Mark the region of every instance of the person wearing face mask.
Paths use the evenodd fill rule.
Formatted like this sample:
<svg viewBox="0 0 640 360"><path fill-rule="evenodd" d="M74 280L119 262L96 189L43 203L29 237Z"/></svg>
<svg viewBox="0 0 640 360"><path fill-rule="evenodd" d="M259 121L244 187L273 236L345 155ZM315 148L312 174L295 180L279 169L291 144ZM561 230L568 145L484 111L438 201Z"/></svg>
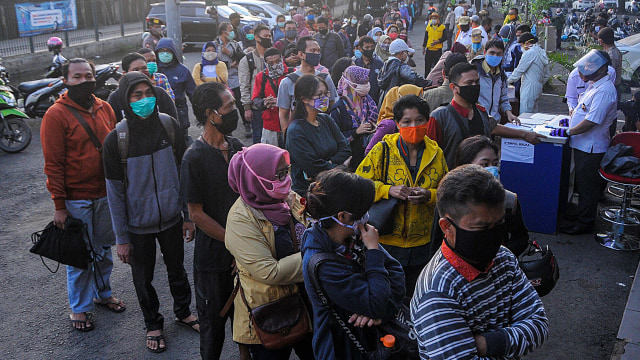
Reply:
<svg viewBox="0 0 640 360"><path fill-rule="evenodd" d="M446 15L444 23L445 29L447 33L447 39L448 37L447 43L445 47L447 49L451 49L453 42L452 36L455 32L456 24L456 15L449 3L446 8Z"/></svg>
<svg viewBox="0 0 640 360"><path fill-rule="evenodd" d="M274 47L281 51L282 56L286 48L291 45L295 46L298 37L298 33L295 21L288 21L285 23L284 30L285 36L274 43Z"/></svg>
<svg viewBox="0 0 640 360"><path fill-rule="evenodd" d="M468 51L467 56L467 61L471 61L477 56L483 54L482 33L480 29L471 29L471 44L465 45Z"/></svg>
<svg viewBox="0 0 640 360"><path fill-rule="evenodd" d="M303 217L303 206L300 202L300 197L291 192L290 157L288 152L275 146L264 144L255 144L237 153L230 161L228 173L229 185L234 192L240 195L229 211L224 237L224 244L234 258L238 275L239 293L234 300L233 325L233 340L238 343L248 345L252 360L289 360L293 349L300 360L314 360L310 334L294 344L277 350L271 350L262 345L255 331L248 310L283 298L287 296L299 294L303 286L302 257L299 251L301 236L308 223Z"/></svg>
<svg viewBox="0 0 640 360"><path fill-rule="evenodd" d="M345 30L351 44L355 42L358 37L358 18L355 16L351 16L349 19L348 23L346 25Z"/></svg>
<svg viewBox="0 0 640 360"><path fill-rule="evenodd" d="M158 67L160 71L168 77L173 91L175 95L175 103L178 114L178 119L183 129L183 133L186 139L188 136L188 130L190 123L187 102L187 98L191 99L194 90L196 85L190 72L187 67L180 62L180 55L176 48L173 40L169 38L164 38L159 41L155 52L159 62Z"/></svg>
<svg viewBox="0 0 640 360"><path fill-rule="evenodd" d="M250 25L244 25L241 30L241 40L242 48L245 54L250 52L254 50L256 45L256 36L253 27Z"/></svg>
<svg viewBox="0 0 640 360"><path fill-rule="evenodd" d="M317 42L310 36L299 38L296 45L298 56L302 61L299 69L288 75L281 82L278 90L277 103L279 110L279 115L281 131L284 133L288 126L291 120L291 113L297 101L294 94L295 86L299 78L305 75L317 75L321 77L328 87L329 99L329 108L334 104L338 97L332 80L329 74L315 69L319 64L321 56L320 51L320 47Z"/></svg>
<svg viewBox="0 0 640 360"><path fill-rule="evenodd" d="M391 39L386 35L381 35L378 39L375 51L375 54L384 62L386 62L391 55L389 52L389 48L391 43Z"/></svg>
<svg viewBox="0 0 640 360"><path fill-rule="evenodd" d="M393 41L398 38L399 32L399 27L396 25L391 25L387 27L386 31L386 35L388 35L391 40L392 41Z"/></svg>
<svg viewBox="0 0 640 360"><path fill-rule="evenodd" d="M148 71L151 77L150 78L155 86L159 87L165 90L169 95L172 99L172 101L175 101L175 95L168 80L167 76L162 73L158 71L158 67L155 52L150 49L146 48L142 48L136 51L137 53L142 55L145 59Z"/></svg>
<svg viewBox="0 0 640 360"><path fill-rule="evenodd" d="M379 74L378 79L379 88L382 89L381 99L379 99L380 103L386 93L385 89L389 89L396 86L400 86L406 84L412 84L424 88L431 85L431 81L425 79L405 63L409 57L409 53L414 53L415 51L407 46L407 45L402 39L396 39L391 43L389 51L392 55L385 63Z"/></svg>
<svg viewBox="0 0 640 360"><path fill-rule="evenodd" d="M354 56L353 46L357 46L357 42L352 46L350 42L347 34L345 28L342 27L342 22L338 19L334 19L333 24L333 33L337 34L341 38L345 52L349 56Z"/></svg>
<svg viewBox="0 0 640 360"><path fill-rule="evenodd" d="M532 131L517 130L500 124L486 112L485 108L478 103L481 90L480 79L476 66L468 63L459 63L452 67L449 75L450 87L453 92L453 99L449 105L440 107L432 112L428 127L428 136L439 144L443 151L449 168L453 168L455 164L455 152L458 146L464 139L476 135L483 135L488 137L494 135L512 138L521 138L531 143L539 143L544 136L539 135Z"/></svg>
<svg viewBox="0 0 640 360"><path fill-rule="evenodd" d="M146 348L153 353L165 352L167 346L163 333L164 318L159 312L159 300L152 284L156 258L156 239L159 244L167 270L173 299L174 321L195 331L199 331L198 319L190 313L191 289L184 266L184 239L190 242L195 234L195 227L189 217L188 209L179 196L179 169L186 145L180 124L173 118L158 112L155 94L150 80L141 72L129 72L120 79L121 100L124 105L125 117L105 139L103 151L104 166L108 201L116 239L118 256L123 263L130 265L134 284L146 327ZM150 197L156 201L147 201Z"/></svg>
<svg viewBox="0 0 640 360"><path fill-rule="evenodd" d="M351 150L352 158L350 165L350 170L355 170L364 157L364 153L365 147L368 143L369 135L375 132L378 113L378 109L375 102L368 94L370 89L369 78L369 70L356 66L349 66L343 73L338 83L337 91L340 98L329 112L331 116L338 125L350 146Z"/></svg>
<svg viewBox="0 0 640 360"><path fill-rule="evenodd" d="M428 260L431 227L435 205L436 187L448 170L442 150L438 147L437 143L426 136L430 110L428 104L417 95L405 95L396 102L393 108L393 117L400 133L385 136L382 141L375 145L358 167L355 173L374 182L376 190L375 202L392 197L399 200L392 213L394 224L392 233L380 237L380 243L403 266L406 287L405 304L412 297L418 275ZM383 164L389 164L385 174L382 173Z"/></svg>
<svg viewBox="0 0 640 360"><path fill-rule="evenodd" d="M225 337L225 326L228 316L219 316L234 287L233 258L224 245L227 215L238 196L230 187L227 176L229 162L235 154L242 150L243 144L237 139L230 136L229 129L234 128L232 121L228 122L216 116L216 112L223 113L236 105L231 92L220 82L199 84L194 93L193 110L197 123L203 130L202 134L184 153L180 171L180 193L187 205L191 217L196 227L193 267L193 272L196 302L200 324L200 354L203 359L220 359ZM239 344L241 356L244 351L248 357L248 349Z"/></svg>
<svg viewBox="0 0 640 360"><path fill-rule="evenodd" d="M440 23L440 17L436 12L430 14L430 21L426 28L422 48L422 52L425 57L425 69L424 76L427 77L432 67L437 61L442 54L443 43L448 39L445 26Z"/></svg>
<svg viewBox="0 0 640 360"><path fill-rule="evenodd" d="M125 74L132 71L137 71L141 72L151 79L148 68L148 64L144 56L137 53L129 53L123 57L120 67L124 75ZM163 89L156 85L153 87L160 112L165 113L173 118L177 118L177 111L175 105L171 99L170 95ZM124 105L121 101L120 87L118 88L110 94L107 101L111 106L115 114L116 122L120 122L124 116Z"/></svg>
<svg viewBox="0 0 640 360"><path fill-rule="evenodd" d="M87 313L94 310L96 303L117 314L125 310L125 303L112 295L110 281L113 264L111 247L115 244L111 218L109 212L101 151L97 149L90 136L76 117L81 117L92 130L100 143L115 126L116 122L113 110L107 103L91 94L95 88L95 69L93 64L84 59L77 58L67 61L62 67L63 81L68 89L47 111L43 117L41 127L41 138L44 161L44 172L47 177L46 185L53 201L55 210L53 222L56 227L64 229L68 218L72 217L82 220L87 226L87 235L101 259L87 269L67 266L67 287L69 306L71 311L70 320L73 330L84 332L93 330L96 326ZM105 282L102 290L97 289L94 276L98 276L96 272L100 273Z"/></svg>
<svg viewBox="0 0 640 360"><path fill-rule="evenodd" d="M356 66L365 68L369 70L369 79L370 89L368 95L375 101L380 98L379 94L380 92L377 80L378 75L384 64L384 63L375 53L376 42L370 36L364 36L360 38L355 52L360 51L361 57L354 56L353 60Z"/></svg>
<svg viewBox="0 0 640 360"><path fill-rule="evenodd" d="M569 122L569 129L552 129L551 136L569 136L569 145L573 150L575 165L575 185L580 191L577 220L559 228L561 232L572 235L591 233L596 218L599 199L604 188L602 180L598 172L600 162L608 148L610 143L609 127L616 118L617 104L617 97L614 85L608 73L608 68L611 62L605 50L591 50L573 65L578 68L582 80L589 83L587 90L581 95Z"/></svg>
<svg viewBox="0 0 640 360"><path fill-rule="evenodd" d="M459 63L463 63L467 62L466 58L464 55L457 53L453 53L445 60L443 70L442 68L441 74L444 80L440 86L425 91L423 96L429 105L431 109L435 109L441 106L445 106L449 104L453 98L453 92L449 85L450 84L449 79L450 71L452 67Z"/></svg>
<svg viewBox="0 0 640 360"><path fill-rule="evenodd" d="M318 289L313 279L317 279L321 289L332 302L331 306L344 321L351 331L361 339L374 337L378 340L372 325L380 324L382 319L391 317L400 309L405 292L403 268L379 243L377 230L367 223L367 211L373 203L375 195L374 182L338 168L320 173L315 182L311 184L306 194L306 214L316 221L303 235L302 266L306 289L312 306L315 329L313 337L313 351L316 359L360 360L364 357L335 321L327 305L323 304L317 293ZM317 258L330 255L330 259L316 267ZM336 261L341 257L354 260L347 262Z"/></svg>
<svg viewBox="0 0 640 360"><path fill-rule="evenodd" d="M226 65L218 59L218 53L214 41L209 41L204 44L202 50L202 58L201 62L195 64L192 71L192 75L197 86L198 86L206 82L218 82L226 84L228 79L228 71Z"/></svg>
<svg viewBox="0 0 640 360"><path fill-rule="evenodd" d="M252 135L253 144L259 143L261 139L263 126L260 114L254 114L252 107L252 95L256 78L255 74L262 72L265 68L263 59L266 50L273 46L271 38L271 34L267 26L263 24L258 24L254 30L256 45L254 50L248 53L240 60L238 69L239 75L241 99L244 113L244 118L251 123Z"/></svg>
<svg viewBox="0 0 640 360"><path fill-rule="evenodd" d="M456 23L459 19L461 17L466 15L466 1L464 0L460 0L459 3L459 5L455 7L454 11L455 17L455 18Z"/></svg>
<svg viewBox="0 0 640 360"><path fill-rule="evenodd" d="M306 17L306 21L305 25L310 32L315 33L317 30L316 17L314 8L310 8L307 12Z"/></svg>
<svg viewBox="0 0 640 360"><path fill-rule="evenodd" d="M511 25L515 27L516 29L520 24L521 26L521 20L518 14L518 9L515 7L509 9L508 13L504 20L503 25Z"/></svg>
<svg viewBox="0 0 640 360"><path fill-rule="evenodd" d="M452 54L456 53L461 54L466 56L468 52L467 48L463 45L459 43L453 43L451 50L445 51L432 69L430 73L428 74L427 79L432 81L433 84L442 85L444 81L443 72L445 62Z"/></svg>
<svg viewBox="0 0 640 360"><path fill-rule="evenodd" d="M369 14L365 14L362 19L362 23L358 25L357 32L357 39L361 38L363 36L367 35L369 32L373 27L373 17Z"/></svg>
<svg viewBox="0 0 640 360"><path fill-rule="evenodd" d="M455 36L455 40L453 41L460 43L465 46L471 44L471 33L470 18L467 16L461 16L458 20L458 30Z"/></svg>
<svg viewBox="0 0 640 360"><path fill-rule="evenodd" d="M459 359L472 357L503 359L519 358L541 346L548 336L549 323L543 304L536 291L520 268L516 256L501 245L506 235L505 212L505 190L498 180L489 172L477 165L464 165L449 172L440 183L437 192L437 207L441 217L437 223L444 234L444 241L420 275L411 304L411 315L418 337L421 358L436 358Z"/></svg>
<svg viewBox="0 0 640 360"><path fill-rule="evenodd" d="M542 93L542 89L549 77L548 65L549 61L545 50L540 47L537 43L537 39L530 33L523 33L518 40L518 43L522 44L524 51L523 55L517 67L508 79L509 84L521 79L520 106L520 113L533 113L537 112L537 107L536 102Z"/></svg>
<svg viewBox="0 0 640 360"><path fill-rule="evenodd" d="M495 178L499 179L499 150L497 146L490 138L480 135L476 135L461 142L456 151L456 167L471 164L479 165L492 174ZM518 258L526 249L529 243L529 234L522 216L521 206L516 194L505 189L505 224L507 229L502 245L509 249ZM434 216L434 222L430 246L432 256L437 253L441 246L444 238L444 234L438 223L440 218L437 207Z"/></svg>
<svg viewBox="0 0 640 360"><path fill-rule="evenodd" d="M330 109L329 100L328 83L319 76L313 75L303 75L295 84L295 96L296 104L292 116L293 120L286 131L285 147L291 154L292 190L303 196L309 185L320 172L342 165L349 166L351 155L350 148L336 123L327 113Z"/></svg>
<svg viewBox="0 0 640 360"><path fill-rule="evenodd" d="M266 66L265 70L257 74L255 78L255 83L252 89L252 108L254 112L254 117L261 117L263 124L260 142L284 148L284 140L280 130L279 113L277 105L277 95L280 84L287 74L291 73L293 69L287 67L283 62L282 56L278 50L274 48L265 50L264 59Z"/></svg>
<svg viewBox="0 0 640 360"><path fill-rule="evenodd" d="M346 55L342 40L338 34L329 32L329 24L328 19L321 17L317 19L317 28L318 32L314 35L314 39L317 41L321 49L321 55L320 64L330 69L336 61L338 59Z"/></svg>
<svg viewBox="0 0 640 360"><path fill-rule="evenodd" d="M142 48L147 48L154 51L159 41L159 40L163 38L162 28L165 26L165 22L160 19L153 17L148 19L149 32L149 36L145 37L142 43Z"/></svg>
<svg viewBox="0 0 640 360"><path fill-rule="evenodd" d="M276 25L271 29L272 37L273 41L276 42L281 39L285 37L285 33L286 19L284 15L280 14L276 16Z"/></svg>

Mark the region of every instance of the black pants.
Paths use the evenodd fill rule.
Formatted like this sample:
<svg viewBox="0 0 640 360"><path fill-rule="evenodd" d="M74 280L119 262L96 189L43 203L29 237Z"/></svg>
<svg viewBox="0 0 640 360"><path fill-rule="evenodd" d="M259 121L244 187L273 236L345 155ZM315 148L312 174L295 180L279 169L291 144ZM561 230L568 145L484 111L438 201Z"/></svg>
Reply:
<svg viewBox="0 0 640 360"><path fill-rule="evenodd" d="M262 133L263 126L262 111L260 111L252 110L253 116L253 118L251 122L252 132L252 136L253 144L261 143Z"/></svg>
<svg viewBox="0 0 640 360"><path fill-rule="evenodd" d="M203 272L194 270L194 282L196 298L196 304L200 326L200 352L202 359L220 359L220 357L225 338L225 325L227 320L233 312L233 306L229 311L226 317L222 318L219 314L233 290L234 285L231 270L220 272Z"/></svg>
<svg viewBox="0 0 640 360"><path fill-rule="evenodd" d="M579 191L578 216L578 223L585 225L592 225L595 221L599 199L601 194L603 181L598 172L604 153L587 153L574 148L575 172L575 184Z"/></svg>
<svg viewBox="0 0 640 360"><path fill-rule="evenodd" d="M245 118L243 109L244 109L241 98L241 94L240 87L239 87L232 89L232 90L235 100L237 109L239 110L242 121L243 124L247 124L247 120Z"/></svg>
<svg viewBox="0 0 640 360"><path fill-rule="evenodd" d="M314 360L314 356L312 346L312 335L310 334L305 339L290 347L276 350L268 350L262 345L249 345L249 350L253 360L287 360L290 358L291 350L293 349L300 360Z"/></svg>
<svg viewBox="0 0 640 360"><path fill-rule="evenodd" d="M191 301L191 290L183 263L184 259L184 245L182 235L182 220L177 224L162 232L150 234L137 234L129 233L130 242L133 247L133 256L131 260L131 267L134 286L143 315L147 331L159 330L163 328L164 317L159 313L159 302L157 294L152 284L154 273L156 257L156 238L159 244L167 270L170 291L174 300L173 308L175 316L181 319L186 318L191 314L189 308Z"/></svg>
<svg viewBox="0 0 640 360"><path fill-rule="evenodd" d="M431 70L432 66L435 66L442 55L442 51L441 49L439 50L427 50L425 54L425 78L427 77Z"/></svg>

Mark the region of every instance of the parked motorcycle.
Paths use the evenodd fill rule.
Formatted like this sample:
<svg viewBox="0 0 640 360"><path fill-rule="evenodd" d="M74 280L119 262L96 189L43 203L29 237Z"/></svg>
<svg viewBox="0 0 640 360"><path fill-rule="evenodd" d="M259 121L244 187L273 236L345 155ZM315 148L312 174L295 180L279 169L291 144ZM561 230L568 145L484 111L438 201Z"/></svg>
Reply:
<svg viewBox="0 0 640 360"><path fill-rule="evenodd" d="M0 80L1 80L6 84L8 84L9 80L10 77L8 72L4 66L2 60L1 56L0 59Z"/></svg>
<svg viewBox="0 0 640 360"><path fill-rule="evenodd" d="M25 149L31 143L32 133L30 127L23 119L28 118L26 114L17 109L17 104L13 94L13 90L9 87L5 85L4 81L0 78L0 149L9 153L17 153Z"/></svg>
<svg viewBox="0 0 640 360"><path fill-rule="evenodd" d="M119 71L119 65L116 63L111 63L107 64L98 65L95 67L96 75L96 88L94 92L94 95L101 99L106 101L111 93L118 88L118 83L122 75Z"/></svg>

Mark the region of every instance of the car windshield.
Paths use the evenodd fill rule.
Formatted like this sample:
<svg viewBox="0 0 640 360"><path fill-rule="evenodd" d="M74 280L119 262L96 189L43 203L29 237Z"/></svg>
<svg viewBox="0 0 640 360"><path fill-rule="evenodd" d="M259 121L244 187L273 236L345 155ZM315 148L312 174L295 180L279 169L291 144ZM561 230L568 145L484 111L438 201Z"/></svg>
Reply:
<svg viewBox="0 0 640 360"><path fill-rule="evenodd" d="M287 14L285 10L281 7L275 4L264 4L263 7L268 9L272 14Z"/></svg>
<svg viewBox="0 0 640 360"><path fill-rule="evenodd" d="M243 15L247 16L251 16L251 13L245 8L239 5L235 4L229 4L228 6L237 12Z"/></svg>
<svg viewBox="0 0 640 360"><path fill-rule="evenodd" d="M228 19L229 15L235 12L234 10L227 6L216 6L217 12L224 17Z"/></svg>
<svg viewBox="0 0 640 360"><path fill-rule="evenodd" d="M630 36L617 41L618 44L626 45L627 46L634 46L640 43L640 34L636 34L631 36Z"/></svg>

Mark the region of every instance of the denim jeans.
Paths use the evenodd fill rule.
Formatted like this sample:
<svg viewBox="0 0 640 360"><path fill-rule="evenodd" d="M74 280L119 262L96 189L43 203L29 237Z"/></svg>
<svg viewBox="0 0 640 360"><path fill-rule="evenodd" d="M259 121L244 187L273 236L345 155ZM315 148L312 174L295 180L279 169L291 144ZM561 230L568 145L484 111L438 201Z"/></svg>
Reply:
<svg viewBox="0 0 640 360"><path fill-rule="evenodd" d="M253 144L261 143L262 134L263 126L262 111L260 111L252 110L253 116L251 123L252 131L252 136Z"/></svg>
<svg viewBox="0 0 640 360"><path fill-rule="evenodd" d="M112 227L111 219L107 197L91 200L66 200L66 207L72 217L82 220L87 226L88 233L90 238L85 240L87 247L90 240L96 254L102 257L101 261L89 263L89 269L86 270L67 265L67 285L70 308L73 313L83 313L94 309L93 298L101 300L111 297L110 277L113 265L111 246L115 244L115 238Z"/></svg>

